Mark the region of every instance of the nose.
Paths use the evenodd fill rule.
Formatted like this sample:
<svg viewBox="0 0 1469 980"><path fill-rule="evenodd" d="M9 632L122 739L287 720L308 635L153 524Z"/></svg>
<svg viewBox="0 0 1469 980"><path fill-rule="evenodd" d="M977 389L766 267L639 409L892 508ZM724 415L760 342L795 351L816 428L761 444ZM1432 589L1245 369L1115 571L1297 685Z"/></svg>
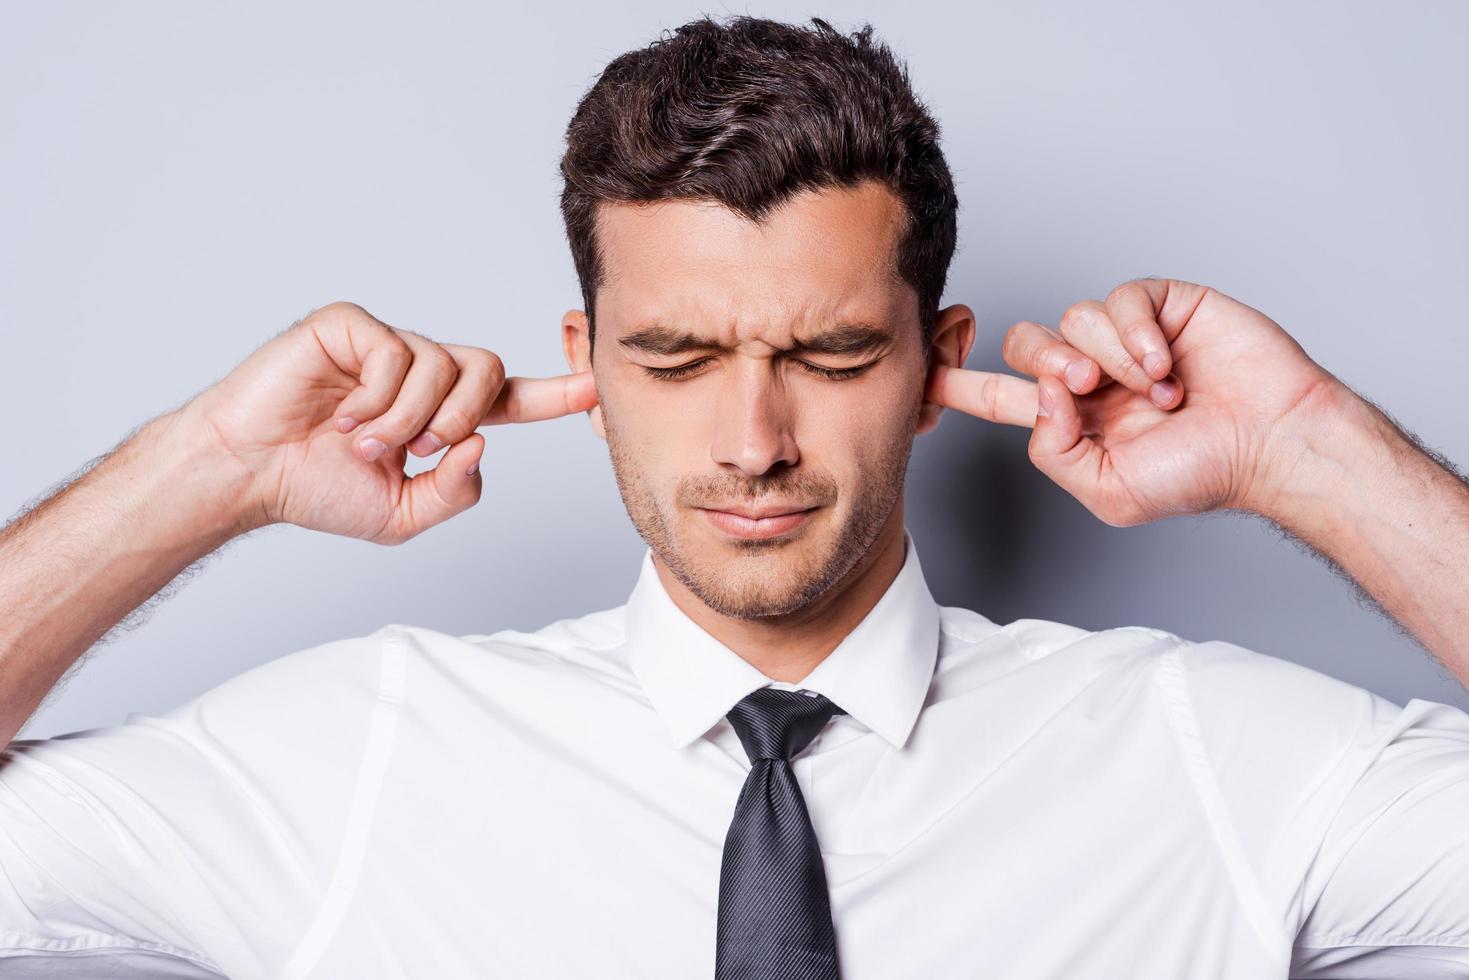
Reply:
<svg viewBox="0 0 1469 980"><path fill-rule="evenodd" d="M793 430L792 406L775 363L772 359L758 359L753 363L725 372L714 409L715 417L710 456L716 464L734 466L747 476L760 477L780 463L794 466L800 457Z"/></svg>

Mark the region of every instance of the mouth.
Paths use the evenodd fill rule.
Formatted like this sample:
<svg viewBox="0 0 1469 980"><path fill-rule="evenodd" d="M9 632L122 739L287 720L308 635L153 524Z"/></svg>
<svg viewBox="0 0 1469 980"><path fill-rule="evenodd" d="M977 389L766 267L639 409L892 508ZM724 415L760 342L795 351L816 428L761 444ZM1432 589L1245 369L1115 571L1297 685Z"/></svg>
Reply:
<svg viewBox="0 0 1469 980"><path fill-rule="evenodd" d="M809 510L815 509L814 506L772 504L757 508L738 506L719 508L700 508L736 515L751 520L756 520L803 512Z"/></svg>
<svg viewBox="0 0 1469 980"><path fill-rule="evenodd" d="M791 532L806 523L818 508L793 509L784 505L756 509L746 508L727 510L699 508L716 528L734 537L745 539L761 539L774 537Z"/></svg>

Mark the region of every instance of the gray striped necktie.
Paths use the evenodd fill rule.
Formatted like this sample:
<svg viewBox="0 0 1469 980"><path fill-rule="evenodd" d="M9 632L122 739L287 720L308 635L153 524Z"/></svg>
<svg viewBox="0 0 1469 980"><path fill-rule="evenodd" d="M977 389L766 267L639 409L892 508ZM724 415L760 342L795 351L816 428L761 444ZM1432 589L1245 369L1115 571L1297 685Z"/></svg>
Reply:
<svg viewBox="0 0 1469 980"><path fill-rule="evenodd" d="M835 939L823 862L810 817L789 760L805 748L833 715L847 713L826 698L766 686L747 695L727 714L751 762L725 841L721 868L717 928L716 980L836 980L838 973Z"/></svg>

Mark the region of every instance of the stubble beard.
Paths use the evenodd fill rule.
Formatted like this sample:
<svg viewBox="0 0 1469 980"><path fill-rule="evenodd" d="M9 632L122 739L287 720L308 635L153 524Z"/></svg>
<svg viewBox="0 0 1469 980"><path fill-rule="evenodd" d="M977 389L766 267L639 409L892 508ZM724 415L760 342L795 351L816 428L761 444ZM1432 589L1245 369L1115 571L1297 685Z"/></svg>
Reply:
<svg viewBox="0 0 1469 980"><path fill-rule="evenodd" d="M729 538L717 544L719 531L690 530L689 534L707 534L708 548L680 541L668 512L644 481L638 457L627 449L603 403L603 424L617 485L630 519L653 553L688 590L712 610L724 616L746 620L777 621L802 611L842 586L860 565L887 523L902 491L919 416L917 406L905 426L879 453L871 475L846 493L855 503L826 554L800 554L811 546ZM831 502L842 494L829 478L810 479L785 472L771 479L735 485L725 494L706 491L675 492L675 498L695 504L774 498ZM747 573L737 571L749 555L789 555L785 561L750 561ZM725 550L728 559L698 558L698 553L710 554L715 548ZM689 509L688 513L701 522L704 518Z"/></svg>

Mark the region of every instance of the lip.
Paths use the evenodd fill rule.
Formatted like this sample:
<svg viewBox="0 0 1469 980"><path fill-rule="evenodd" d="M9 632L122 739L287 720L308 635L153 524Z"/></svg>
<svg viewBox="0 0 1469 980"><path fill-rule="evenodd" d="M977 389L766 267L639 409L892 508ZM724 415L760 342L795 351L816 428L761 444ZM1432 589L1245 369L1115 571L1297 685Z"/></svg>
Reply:
<svg viewBox="0 0 1469 980"><path fill-rule="evenodd" d="M813 509L814 507L801 508L783 505L776 505L759 508L747 508L743 507L725 508L704 508L709 510L736 515L752 520L798 513Z"/></svg>
<svg viewBox="0 0 1469 980"><path fill-rule="evenodd" d="M700 508L715 527L734 537L745 539L765 539L788 533L805 523L817 508L795 511L786 511L775 509L737 512ZM749 513L763 515L755 518L749 517Z"/></svg>

